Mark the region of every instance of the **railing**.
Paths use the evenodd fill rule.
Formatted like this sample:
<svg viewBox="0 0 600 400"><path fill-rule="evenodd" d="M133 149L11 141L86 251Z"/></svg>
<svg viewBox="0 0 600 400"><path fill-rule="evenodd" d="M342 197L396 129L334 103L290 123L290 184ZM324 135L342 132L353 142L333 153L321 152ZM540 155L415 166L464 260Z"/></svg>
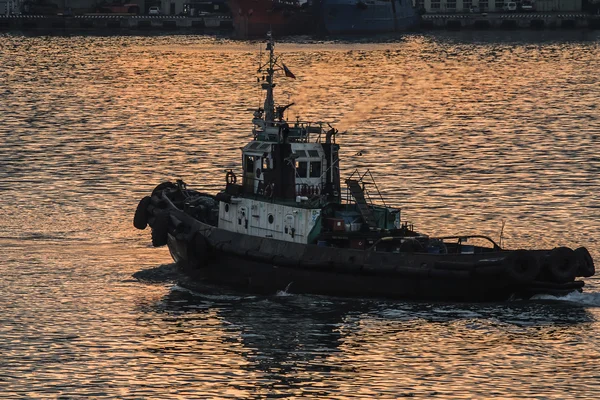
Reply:
<svg viewBox="0 0 600 400"><path fill-rule="evenodd" d="M361 175L357 168L347 179L355 179L362 185L364 194L366 198L370 204L375 204L371 196L370 191L366 189L365 185L372 184L375 189L375 195L379 197L384 207L388 207L387 206L384 199L378 187L372 174L368 168L365 173ZM346 203L355 203L349 190L346 186ZM370 181L365 181L365 178L368 174Z"/></svg>
<svg viewBox="0 0 600 400"><path fill-rule="evenodd" d="M238 177L235 182L226 182L229 184L233 184L239 188L245 195L251 195L264 197L268 199L281 198L284 196L276 196L275 193L285 193L291 198L290 194L293 193L293 200L297 196L306 197L310 199L314 199L319 197L325 193L325 184L323 183L314 184L302 183L292 183L281 186L277 188L273 182L269 183L261 179L253 178L249 178L243 179Z"/></svg>
<svg viewBox="0 0 600 400"><path fill-rule="evenodd" d="M280 135L286 136L286 141L300 143L307 143L311 141L311 134L318 134L316 141L321 143L323 135L330 138L331 143L335 143L335 134L337 132L330 124L321 122L313 122L296 120L292 125L285 121L268 121L265 125L262 117L256 117L255 124L261 128L253 131L255 140L266 140L273 141L278 140ZM329 126L332 129L326 130L325 125Z"/></svg>
<svg viewBox="0 0 600 400"><path fill-rule="evenodd" d="M324 185L322 184L311 185L305 184L298 184L294 185L296 186L295 190L296 196L300 196L309 197L320 196L322 192L323 194Z"/></svg>

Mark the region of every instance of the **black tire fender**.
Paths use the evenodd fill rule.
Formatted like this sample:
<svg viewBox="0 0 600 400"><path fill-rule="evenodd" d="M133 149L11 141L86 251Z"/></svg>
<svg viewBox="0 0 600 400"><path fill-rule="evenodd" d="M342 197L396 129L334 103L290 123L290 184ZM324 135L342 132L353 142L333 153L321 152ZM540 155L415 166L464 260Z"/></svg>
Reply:
<svg viewBox="0 0 600 400"><path fill-rule="evenodd" d="M151 196L147 196L142 198L137 207L134 215L133 222L134 227L138 229L142 230L146 228L148 224L148 207L151 203Z"/></svg>
<svg viewBox="0 0 600 400"><path fill-rule="evenodd" d="M588 250L584 247L580 247L573 251L576 259L577 259L579 266L577 276L590 277L595 274L595 267L594 262Z"/></svg>
<svg viewBox="0 0 600 400"><path fill-rule="evenodd" d="M541 271L540 265L537 259L530 251L524 250L517 250L511 252L506 258L504 262L504 270L507 277L513 282L519 284L528 284L535 280Z"/></svg>
<svg viewBox="0 0 600 400"><path fill-rule="evenodd" d="M173 189L178 188L176 184L172 182L167 181L161 183L155 187L155 188L152 192L152 196L158 196L160 199L162 192L166 189Z"/></svg>
<svg viewBox="0 0 600 400"><path fill-rule="evenodd" d="M154 247L159 247L163 246L167 244L168 234L168 214L158 214L155 218L151 233L152 243Z"/></svg>
<svg viewBox="0 0 600 400"><path fill-rule="evenodd" d="M579 264L576 258L573 250L567 247L558 247L553 249L548 256L545 268L550 278L553 282L562 283L573 281L577 274L579 268Z"/></svg>

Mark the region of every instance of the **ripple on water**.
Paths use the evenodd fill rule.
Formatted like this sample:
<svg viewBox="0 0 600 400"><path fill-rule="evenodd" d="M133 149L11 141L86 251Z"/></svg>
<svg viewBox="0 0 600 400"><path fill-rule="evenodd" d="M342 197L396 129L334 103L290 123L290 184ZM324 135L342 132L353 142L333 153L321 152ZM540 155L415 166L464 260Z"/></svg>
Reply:
<svg viewBox="0 0 600 400"><path fill-rule="evenodd" d="M534 302L478 305L435 304L339 299L297 295L249 296L204 286L172 285L180 279L170 263L168 250L151 248L147 232L134 230L130 223L138 200L160 182L181 177L192 186L214 191L223 186L225 169L239 165L239 145L250 138L248 108L259 105L253 72L258 62L256 43L198 36L120 37L29 37L0 35L0 115L0 216L0 292L4 296L0 311L0 382L5 397L213 398L297 397L302 398L492 398L594 398L600 393L594 369L600 358L598 279L587 279L585 292L558 299L542 297ZM277 44L298 79L282 81L276 92L282 102L295 102L289 117L333 121L342 132L342 175L370 167L388 204L403 206L403 217L414 222L419 230L438 235L475 232L498 237L503 219L507 247L543 247L587 245L596 259L600 219L597 145L600 134L597 101L600 95L598 38L591 34L521 33L496 37L496 33L390 36L376 42L302 39Z"/></svg>

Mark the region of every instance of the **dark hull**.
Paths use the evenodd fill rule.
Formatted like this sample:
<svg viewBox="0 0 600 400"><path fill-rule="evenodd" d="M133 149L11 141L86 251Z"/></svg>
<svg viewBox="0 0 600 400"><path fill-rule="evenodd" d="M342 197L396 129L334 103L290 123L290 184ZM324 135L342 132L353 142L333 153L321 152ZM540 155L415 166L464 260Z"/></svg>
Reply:
<svg viewBox="0 0 600 400"><path fill-rule="evenodd" d="M229 0L228 3L232 12L232 16L235 34L241 38L263 37L269 32L278 37L282 36L293 35L311 34L314 33L314 19L311 12L307 9L291 5L279 5L272 0Z"/></svg>
<svg viewBox="0 0 600 400"><path fill-rule="evenodd" d="M200 280L237 289L248 293L272 294L282 291L301 294L314 294L347 297L371 297L439 301L482 302L504 301L513 298L528 298L535 294L544 293L561 295L583 288L583 282L577 281L569 284L551 285L544 283L533 285L518 286L491 280L455 278L437 279L424 276L406 276L393 278L383 275L360 273L346 274L330 271L316 271L302 268L282 267L273 264L255 261L217 250L209 262L200 268L196 268L188 264L184 254L179 254L180 264L186 273ZM172 252L177 252L176 248L182 245L170 241L169 246Z"/></svg>
<svg viewBox="0 0 600 400"><path fill-rule="evenodd" d="M515 282L515 277L506 273L508 267L505 263L488 261L506 259L511 253L506 251L476 255L395 254L364 251L360 250L324 248L312 245L303 245L264 238L257 238L221 230L202 223L176 210L176 218L192 228L188 233L171 232L168 237L168 245L174 259L190 275L207 282L229 286L246 292L272 294L280 291L351 297L373 297L441 301L482 302L503 301L512 298L528 298L535 294L544 293L559 295L582 289L583 281L560 283L534 281L523 283ZM534 253L536 257L544 257L550 252L541 250Z"/></svg>
<svg viewBox="0 0 600 400"><path fill-rule="evenodd" d="M393 32L403 32L416 29L421 19L412 6L412 2L392 1L379 1L363 2L364 7L360 7L356 1L338 0L315 0L315 14L320 16L321 28L326 34L375 34Z"/></svg>

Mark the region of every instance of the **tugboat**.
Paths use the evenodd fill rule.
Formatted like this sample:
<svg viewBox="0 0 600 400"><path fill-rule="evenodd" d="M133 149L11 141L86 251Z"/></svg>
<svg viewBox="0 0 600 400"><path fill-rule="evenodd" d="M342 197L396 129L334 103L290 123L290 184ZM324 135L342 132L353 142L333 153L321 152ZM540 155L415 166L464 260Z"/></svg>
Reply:
<svg viewBox="0 0 600 400"><path fill-rule="evenodd" d="M284 114L293 104L277 105L274 100L275 76L282 72L287 76L293 75L274 53L275 42L269 34L266 46L269 58L259 70L262 75L261 87L266 93L263 107L254 110L252 138L242 149L241 171L226 171L224 189L214 195L187 188L183 181L163 182L139 202L133 221L135 228L144 229L150 225L153 246L167 245L174 260L190 276L207 282L257 293L287 292L360 297L379 297L441 301L502 301L514 298L526 299L541 293L559 295L582 290L584 282L575 278L592 276L595 272L594 262L585 246L575 250L565 247L540 250L506 250L489 237L478 235L459 235L451 237L434 237L417 232L412 224L402 219L401 208L386 206L369 171L362 173L356 171L342 182L340 175L339 145L336 141L337 130L323 122L287 121ZM373 197L378 197L382 204L374 204Z"/></svg>

